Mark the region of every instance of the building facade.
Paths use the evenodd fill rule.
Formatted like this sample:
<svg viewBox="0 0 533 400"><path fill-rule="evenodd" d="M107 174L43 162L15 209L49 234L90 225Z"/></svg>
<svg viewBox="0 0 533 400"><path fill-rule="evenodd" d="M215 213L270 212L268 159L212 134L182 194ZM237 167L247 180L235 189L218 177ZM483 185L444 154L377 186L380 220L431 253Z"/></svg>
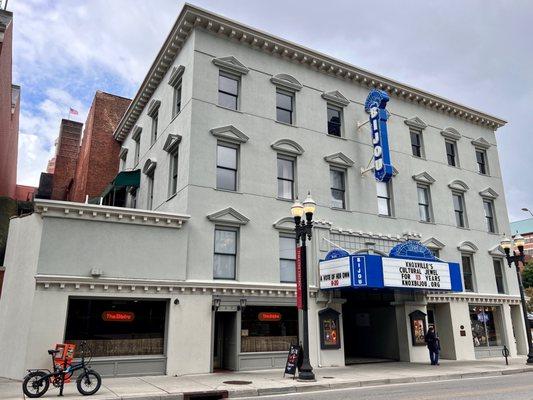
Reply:
<svg viewBox="0 0 533 400"><path fill-rule="evenodd" d="M505 344L513 355L525 354L527 348L515 273L507 268L498 242L509 229L495 134L503 120L372 73L193 6L186 4L114 134L121 143L120 171L141 171L140 184L129 187L126 208L37 200L35 214L12 221L7 259L26 275L17 281L7 273L0 318L7 318L23 332L15 338L0 327L0 351L26 348L25 358L1 367L0 376L18 377L27 366L45 366L47 349L52 342L89 340L95 352L94 364L108 375L201 373L218 369L241 370L283 367L289 345L297 343L300 330L296 306L294 223L289 213L293 200L311 193L317 204L312 240L308 246L310 355L313 366L336 366L378 358L425 363L428 351L415 341L411 329L413 315L423 315L423 323L435 326L441 338L443 359L466 360L499 355ZM319 290L319 264L333 248L341 248L350 253L386 256L397 245L413 240L422 243L438 259L460 264L462 292L388 289ZM364 104L370 90L380 88L390 95L388 126L393 178L386 184L375 181L370 161L375 154ZM324 322L336 329L337 346L325 343ZM24 293L15 306L7 307L8 293ZM23 257L16 257L28 236L33 244ZM50 323L50 308L56 317Z"/></svg>

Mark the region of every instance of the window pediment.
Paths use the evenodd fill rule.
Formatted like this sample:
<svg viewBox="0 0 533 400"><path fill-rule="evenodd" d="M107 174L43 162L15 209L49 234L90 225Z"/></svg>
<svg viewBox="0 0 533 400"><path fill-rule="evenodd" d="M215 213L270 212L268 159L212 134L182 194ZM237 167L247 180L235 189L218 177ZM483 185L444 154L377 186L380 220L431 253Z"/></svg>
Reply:
<svg viewBox="0 0 533 400"><path fill-rule="evenodd" d="M303 86L297 79L290 75L286 74L278 74L274 76L269 80L275 85L292 91L300 91Z"/></svg>
<svg viewBox="0 0 533 400"><path fill-rule="evenodd" d="M493 256L494 257L498 257L502 258L506 257L506 256L499 244L493 247L488 250L489 255Z"/></svg>
<svg viewBox="0 0 533 400"><path fill-rule="evenodd" d="M159 100L155 100L155 99L151 101L147 110L147 114L152 117L154 116L154 115L158 110L161 104L161 101Z"/></svg>
<svg viewBox="0 0 533 400"><path fill-rule="evenodd" d="M274 228L278 230L287 232L289 231L294 232L295 225L294 220L292 217L283 217L276 221L273 225Z"/></svg>
<svg viewBox="0 0 533 400"><path fill-rule="evenodd" d="M339 152L324 157L324 160L330 164L341 167L346 168L353 166L354 162L353 160L352 160L347 156L341 152Z"/></svg>
<svg viewBox="0 0 533 400"><path fill-rule="evenodd" d="M333 103L335 105L342 107L348 106L350 102L340 91L336 90L334 91L326 92L322 93L321 97L329 102Z"/></svg>
<svg viewBox="0 0 533 400"><path fill-rule="evenodd" d="M491 199L496 199L499 195L496 191L489 187L479 192L479 194L482 198L483 197Z"/></svg>
<svg viewBox="0 0 533 400"><path fill-rule="evenodd" d="M249 218L248 218L231 207L227 208L211 214L207 215L207 218L211 221L215 223L234 225L244 225L249 222Z"/></svg>
<svg viewBox="0 0 533 400"><path fill-rule="evenodd" d="M491 145L488 141L481 137L471 141L472 145L476 146L475 147L487 150L488 149L492 146Z"/></svg>
<svg viewBox="0 0 533 400"><path fill-rule="evenodd" d="M431 237L421 242L423 245L430 249L435 250L440 250L444 248L446 246L442 242L437 239L433 237Z"/></svg>
<svg viewBox="0 0 533 400"><path fill-rule="evenodd" d="M301 155L304 153L304 149L300 145L294 141L289 139L281 139L271 144L271 148L279 152L292 155Z"/></svg>
<svg viewBox="0 0 533 400"><path fill-rule="evenodd" d="M469 186L464 182L460 180L454 180L448 184L448 186L450 189L458 191L463 193L469 190Z"/></svg>
<svg viewBox="0 0 533 400"><path fill-rule="evenodd" d="M127 147L122 146L119 153L119 158L121 159L125 159L127 157L128 149Z"/></svg>
<svg viewBox="0 0 533 400"><path fill-rule="evenodd" d="M134 141L138 141L140 137L142 132L142 128L140 126L136 125L135 126L132 131L132 138Z"/></svg>
<svg viewBox="0 0 533 400"><path fill-rule="evenodd" d="M214 58L212 61L215 65L221 68L230 72L235 73L239 75L244 75L248 73L249 69L243 64L239 61L233 56L226 56L228 57Z"/></svg>
<svg viewBox="0 0 533 400"><path fill-rule="evenodd" d="M478 247L476 245L469 241L463 241L457 246L458 250L462 253L473 254L477 252L478 251Z"/></svg>
<svg viewBox="0 0 533 400"><path fill-rule="evenodd" d="M443 137L453 140L457 141L458 140L461 138L461 134L455 129L450 127L448 127L446 128L440 132Z"/></svg>
<svg viewBox="0 0 533 400"><path fill-rule="evenodd" d="M155 159L147 159L143 166L142 172L147 175L151 175L154 173L157 163Z"/></svg>
<svg viewBox="0 0 533 400"><path fill-rule="evenodd" d="M430 184L429 185L435 182L436 181L429 173L425 171L415 175L414 174L412 178L417 182L426 184Z"/></svg>
<svg viewBox="0 0 533 400"><path fill-rule="evenodd" d="M173 134L169 134L165 142L163 149L165 151L172 154L177 152L179 144L181 141L182 137L181 135Z"/></svg>
<svg viewBox="0 0 533 400"><path fill-rule="evenodd" d="M183 65L178 65L180 66L174 67L173 68L169 78L168 83L169 85L174 86L178 83L180 79L183 75L185 68Z"/></svg>
<svg viewBox="0 0 533 400"><path fill-rule="evenodd" d="M416 116L414 117L413 117L404 121L405 124L411 128L413 128L423 130L428 126L423 120Z"/></svg>
<svg viewBox="0 0 533 400"><path fill-rule="evenodd" d="M222 127L214 128L210 130L211 134L217 137L231 142L238 143L246 143L250 138L241 131L232 125L228 125Z"/></svg>

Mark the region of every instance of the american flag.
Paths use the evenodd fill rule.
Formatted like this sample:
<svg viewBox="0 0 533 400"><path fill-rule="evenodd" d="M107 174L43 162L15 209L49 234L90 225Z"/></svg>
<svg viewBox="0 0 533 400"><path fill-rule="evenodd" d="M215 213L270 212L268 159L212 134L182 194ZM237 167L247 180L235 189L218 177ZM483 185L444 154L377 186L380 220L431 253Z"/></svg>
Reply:
<svg viewBox="0 0 533 400"><path fill-rule="evenodd" d="M71 107L70 106L69 114L76 115L78 115L78 111L74 109Z"/></svg>

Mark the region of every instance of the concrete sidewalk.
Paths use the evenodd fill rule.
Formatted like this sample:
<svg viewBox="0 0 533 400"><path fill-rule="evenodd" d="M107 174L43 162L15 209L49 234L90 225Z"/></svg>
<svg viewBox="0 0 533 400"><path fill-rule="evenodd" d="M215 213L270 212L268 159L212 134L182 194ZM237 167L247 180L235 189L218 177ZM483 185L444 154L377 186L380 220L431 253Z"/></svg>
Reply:
<svg viewBox="0 0 533 400"><path fill-rule="evenodd" d="M533 366L526 366L524 358L510 359L510 365L506 366L503 358L478 361L442 361L440 367L423 364L396 362L365 364L344 367L315 369L316 382L309 383L299 382L289 377L283 378L282 370L271 370L231 373L230 372L182 376L178 377L163 376L115 378L104 378L102 387L98 393L90 398L96 400L137 399L170 400L188 398L188 394L216 392L227 393L227 397L236 397L259 396L273 394L311 391L391 384L492 376L529 372L533 372ZM23 399L21 381L14 381L0 378L0 400ZM78 393L74 382L65 386L65 399L88 399ZM58 396L58 389L51 387L43 398ZM246 381L250 384L232 384L227 381Z"/></svg>

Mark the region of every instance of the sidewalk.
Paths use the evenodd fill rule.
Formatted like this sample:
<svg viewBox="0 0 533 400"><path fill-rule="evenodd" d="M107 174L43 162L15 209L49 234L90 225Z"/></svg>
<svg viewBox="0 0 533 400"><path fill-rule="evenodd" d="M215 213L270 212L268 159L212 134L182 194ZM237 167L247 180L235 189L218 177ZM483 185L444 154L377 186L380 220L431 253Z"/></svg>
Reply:
<svg viewBox="0 0 533 400"><path fill-rule="evenodd" d="M508 367L503 358L479 361L442 361L440 366L399 362L365 364L343 367L315 369L316 382L309 383L299 382L288 377L282 379L282 370L268 370L248 372L189 375L177 377L165 376L114 378L104 378L100 391L90 399L98 400L135 399L174 400L187 399L189 394L202 392L206 393L219 391L227 393L228 397L236 397L259 396L273 394L311 391L403 383L494 376L526 372L533 372L533 366L527 367L524 358L511 359ZM0 400L23 399L21 382L0 378ZM74 382L65 386L65 399L88 399L78 394ZM43 398L57 397L59 391L52 386ZM230 384L226 381L246 381L250 384Z"/></svg>

